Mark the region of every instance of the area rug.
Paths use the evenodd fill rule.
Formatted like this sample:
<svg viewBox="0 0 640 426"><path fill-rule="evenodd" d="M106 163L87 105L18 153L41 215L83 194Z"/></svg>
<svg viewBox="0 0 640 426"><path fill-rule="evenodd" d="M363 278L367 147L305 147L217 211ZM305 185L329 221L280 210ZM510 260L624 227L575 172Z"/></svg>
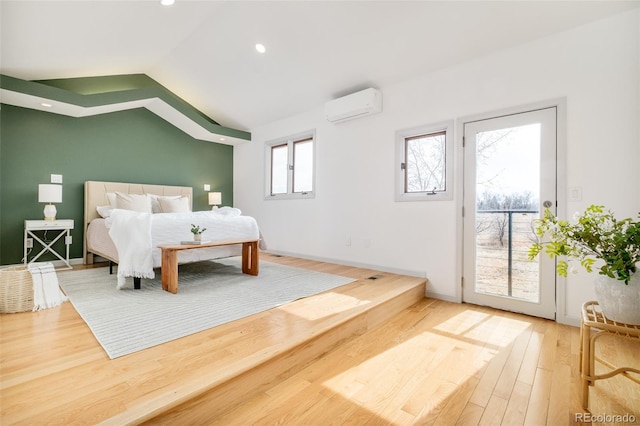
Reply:
<svg viewBox="0 0 640 426"><path fill-rule="evenodd" d="M155 279L143 279L139 290L134 290L131 277L127 279L127 289L116 290L116 274L109 275L106 268L88 269L57 274L61 287L111 359L129 354L257 313L355 281L351 278L290 267L270 262L261 262L259 276L251 276L242 273L240 257L179 265L179 291L175 295L162 290L159 269Z"/></svg>

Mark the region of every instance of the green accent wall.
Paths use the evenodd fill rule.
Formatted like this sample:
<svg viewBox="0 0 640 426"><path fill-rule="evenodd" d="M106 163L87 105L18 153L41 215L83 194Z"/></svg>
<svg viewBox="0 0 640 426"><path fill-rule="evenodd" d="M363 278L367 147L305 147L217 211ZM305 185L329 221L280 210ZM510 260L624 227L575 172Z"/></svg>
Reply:
<svg viewBox="0 0 640 426"><path fill-rule="evenodd" d="M24 219L42 219L44 206L37 201L38 183L49 183L51 174L63 174L63 203L56 205L59 219L75 219L75 228L72 232L71 258L81 258L83 243L83 221L84 181L91 180L189 186L193 187L194 210L208 210L207 194L203 189L203 184L211 184L211 191L221 191L224 205L233 206L233 147L194 139L146 109L136 109L82 118L77 118L2 104L0 111L0 265L21 263L23 249Z"/></svg>

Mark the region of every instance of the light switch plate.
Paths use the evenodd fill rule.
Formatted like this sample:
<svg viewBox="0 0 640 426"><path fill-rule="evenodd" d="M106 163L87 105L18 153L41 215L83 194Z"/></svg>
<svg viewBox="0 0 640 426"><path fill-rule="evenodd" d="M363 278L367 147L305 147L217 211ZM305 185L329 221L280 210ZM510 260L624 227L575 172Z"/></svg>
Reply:
<svg viewBox="0 0 640 426"><path fill-rule="evenodd" d="M60 174L51 174L51 183L63 184L63 176Z"/></svg>
<svg viewBox="0 0 640 426"><path fill-rule="evenodd" d="M210 184L204 184L204 191L206 192L210 191Z"/></svg>
<svg viewBox="0 0 640 426"><path fill-rule="evenodd" d="M569 201L581 201L582 199L582 191L581 187L569 187L568 190L568 195Z"/></svg>

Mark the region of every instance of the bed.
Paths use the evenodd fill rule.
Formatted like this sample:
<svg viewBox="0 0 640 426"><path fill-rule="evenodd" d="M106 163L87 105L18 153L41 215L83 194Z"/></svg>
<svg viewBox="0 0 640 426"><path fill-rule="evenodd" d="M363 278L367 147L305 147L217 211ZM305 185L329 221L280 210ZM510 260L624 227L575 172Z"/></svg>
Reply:
<svg viewBox="0 0 640 426"><path fill-rule="evenodd" d="M178 244L192 239L190 224L195 222L208 228L202 236L207 241L232 240L260 240L260 235L255 219L240 214L239 209L223 208L212 211L191 212L193 203L193 191L191 187L110 182L86 181L85 186L84 223L85 235L83 253L85 264L92 264L96 255L124 267L129 259L121 259L119 254L128 253L127 256L136 257L126 246L123 251L122 238L112 238L114 225L122 222L122 217L141 217L150 223L150 254L154 269L162 266L162 254L158 244ZM179 251L178 264L242 255L242 244L236 244ZM122 197L151 198L154 214L126 212L120 209L113 209L115 193L119 196L118 200L122 202ZM188 205L188 211L166 213L159 209L158 201L172 205ZM132 236L138 227L130 227ZM129 276L149 277L145 275L129 274Z"/></svg>

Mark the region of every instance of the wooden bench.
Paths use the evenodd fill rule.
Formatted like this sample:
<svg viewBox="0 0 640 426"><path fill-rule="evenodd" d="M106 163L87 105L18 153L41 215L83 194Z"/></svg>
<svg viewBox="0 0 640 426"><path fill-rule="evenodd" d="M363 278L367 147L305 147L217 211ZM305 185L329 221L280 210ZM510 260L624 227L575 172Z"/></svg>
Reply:
<svg viewBox="0 0 640 426"><path fill-rule="evenodd" d="M242 272L246 274L257 276L259 268L258 240L227 240L223 241L207 242L199 244L188 244L160 245L158 246L162 251L161 278L163 290L176 294L178 291L178 252L182 250L198 249L203 248L229 245L242 244Z"/></svg>

